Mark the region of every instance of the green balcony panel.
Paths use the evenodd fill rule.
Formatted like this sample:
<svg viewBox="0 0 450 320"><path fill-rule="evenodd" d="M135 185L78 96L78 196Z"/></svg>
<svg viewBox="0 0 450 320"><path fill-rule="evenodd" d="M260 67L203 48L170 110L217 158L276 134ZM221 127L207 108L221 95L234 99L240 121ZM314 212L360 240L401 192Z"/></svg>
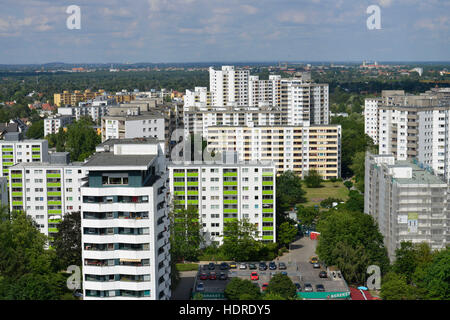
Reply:
<svg viewBox="0 0 450 320"><path fill-rule="evenodd" d="M11 166L15 164L12 162L3 162L3 166Z"/></svg>
<svg viewBox="0 0 450 320"><path fill-rule="evenodd" d="M49 178L60 178L61 176L61 174L59 173L54 173L50 174L47 174L46 177Z"/></svg>
<svg viewBox="0 0 450 320"><path fill-rule="evenodd" d="M225 195L237 195L238 193L238 191L236 190L224 190L223 193Z"/></svg>
<svg viewBox="0 0 450 320"><path fill-rule="evenodd" d="M49 212L47 213L52 214L62 214L62 210L60 209L52 209L47 211Z"/></svg>
<svg viewBox="0 0 450 320"><path fill-rule="evenodd" d="M273 226L269 227L263 227L262 230L265 231L273 231Z"/></svg>
<svg viewBox="0 0 450 320"><path fill-rule="evenodd" d="M2 155L2 158L5 159L13 159L13 155Z"/></svg>
<svg viewBox="0 0 450 320"><path fill-rule="evenodd" d="M51 233L57 233L58 231L58 229L56 228L48 228L48 232Z"/></svg>
<svg viewBox="0 0 450 320"><path fill-rule="evenodd" d="M226 222L231 222L236 221L239 219L235 218L224 218L223 221Z"/></svg>
<svg viewBox="0 0 450 320"><path fill-rule="evenodd" d="M61 192L59 191L55 191L53 192L47 192L47 195L50 196L61 196Z"/></svg>
<svg viewBox="0 0 450 320"><path fill-rule="evenodd" d="M273 195L273 190L263 190L262 193L264 195Z"/></svg>
<svg viewBox="0 0 450 320"><path fill-rule="evenodd" d="M22 197L23 196L23 192L12 192L12 196L15 197Z"/></svg>
<svg viewBox="0 0 450 320"><path fill-rule="evenodd" d="M188 200L187 203L189 205L198 205L198 200Z"/></svg>
<svg viewBox="0 0 450 320"><path fill-rule="evenodd" d="M274 220L274 218L263 218L263 220L262 218L263 222L273 222Z"/></svg>
<svg viewBox="0 0 450 320"><path fill-rule="evenodd" d="M13 178L17 178L22 179L22 174L12 174L11 177Z"/></svg>
<svg viewBox="0 0 450 320"><path fill-rule="evenodd" d="M198 186L198 181L188 181L187 184L189 186Z"/></svg>
<svg viewBox="0 0 450 320"><path fill-rule="evenodd" d="M174 191L174 195L185 195L185 191Z"/></svg>
<svg viewBox="0 0 450 320"><path fill-rule="evenodd" d="M198 191L188 191L187 194L190 195L198 195Z"/></svg>
<svg viewBox="0 0 450 320"><path fill-rule="evenodd" d="M61 187L61 183L59 182L57 183L47 183L47 187Z"/></svg>
<svg viewBox="0 0 450 320"><path fill-rule="evenodd" d="M198 177L198 172L187 172L187 176L190 177Z"/></svg>
<svg viewBox="0 0 450 320"><path fill-rule="evenodd" d="M223 176L226 177L237 177L237 172L226 172L228 173L224 173Z"/></svg>
<svg viewBox="0 0 450 320"><path fill-rule="evenodd" d="M238 202L238 200L236 199L232 200L223 200L223 203L226 204L237 204Z"/></svg>
<svg viewBox="0 0 450 320"><path fill-rule="evenodd" d="M273 172L263 172L262 175L265 176L273 176L274 175Z"/></svg>
<svg viewBox="0 0 450 320"><path fill-rule="evenodd" d="M48 201L48 204L51 205L61 205L61 203L62 205L61 200L57 201Z"/></svg>
<svg viewBox="0 0 450 320"><path fill-rule="evenodd" d="M273 213L274 209L272 208L263 208L263 213Z"/></svg>
<svg viewBox="0 0 450 320"><path fill-rule="evenodd" d="M32 151L36 151L35 152L39 151L40 153L41 149L39 148L32 148Z"/></svg>
<svg viewBox="0 0 450 320"><path fill-rule="evenodd" d="M23 205L23 201L14 201L12 202L13 206L22 206Z"/></svg>
<svg viewBox="0 0 450 320"><path fill-rule="evenodd" d="M2 151L5 152L13 152L14 151L13 148L2 148Z"/></svg>
<svg viewBox="0 0 450 320"><path fill-rule="evenodd" d="M273 240L273 236L263 236L263 240Z"/></svg>
<svg viewBox="0 0 450 320"><path fill-rule="evenodd" d="M223 212L226 213L237 213L238 211L238 209L223 209Z"/></svg>
<svg viewBox="0 0 450 320"><path fill-rule="evenodd" d="M50 219L49 218L48 223L54 224L58 224L62 222L62 219Z"/></svg>
<svg viewBox="0 0 450 320"><path fill-rule="evenodd" d="M173 175L175 177L185 177L185 173L184 172L180 173L178 172L174 172Z"/></svg>
<svg viewBox="0 0 450 320"><path fill-rule="evenodd" d="M263 199L263 204L273 204L274 200L272 199Z"/></svg>
<svg viewBox="0 0 450 320"><path fill-rule="evenodd" d="M185 186L185 182L174 182L173 185L176 186L183 186L184 187Z"/></svg>
<svg viewBox="0 0 450 320"><path fill-rule="evenodd" d="M12 183L12 187L16 187L21 188L22 187L22 183Z"/></svg>
<svg viewBox="0 0 450 320"><path fill-rule="evenodd" d="M263 181L262 184L264 186L273 186L274 182L273 184L273 181Z"/></svg>
<svg viewBox="0 0 450 320"><path fill-rule="evenodd" d="M225 186L237 186L237 181L224 181L223 184Z"/></svg>
<svg viewBox="0 0 450 320"><path fill-rule="evenodd" d="M34 159L39 158L42 156L40 155L32 155L33 160Z"/></svg>

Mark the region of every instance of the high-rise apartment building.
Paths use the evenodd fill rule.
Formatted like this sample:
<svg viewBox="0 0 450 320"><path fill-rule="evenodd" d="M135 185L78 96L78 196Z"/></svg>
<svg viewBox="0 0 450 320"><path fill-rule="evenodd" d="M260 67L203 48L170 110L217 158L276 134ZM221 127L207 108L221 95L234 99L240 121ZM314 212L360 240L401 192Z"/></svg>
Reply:
<svg viewBox="0 0 450 320"><path fill-rule="evenodd" d="M258 161L275 163L277 174L290 170L303 177L307 176L308 171L314 169L325 179L336 178L340 177L341 167L341 125L318 125L316 126L256 126L252 127L216 126L208 127L206 138L208 142L207 150L216 152L229 151L236 151L240 160L247 163Z"/></svg>
<svg viewBox="0 0 450 320"><path fill-rule="evenodd" d="M155 300L169 300L171 295L170 284L169 224L167 205L167 190L166 183L168 179L163 144L153 139L140 139L108 140L97 148L97 152L83 165L88 172L86 183L81 186L81 194L83 282L84 300L98 299L103 300L130 299Z"/></svg>
<svg viewBox="0 0 450 320"><path fill-rule="evenodd" d="M222 66L221 70L215 70L212 66L209 70L210 80L211 104L214 106L231 106L235 107L244 106L248 106L248 83L250 74L249 70L237 69L233 66Z"/></svg>
<svg viewBox="0 0 450 320"><path fill-rule="evenodd" d="M391 261L395 258L395 250L400 247L401 241L410 241L414 243L427 242L433 250L444 249L450 242L450 227L448 221L450 221L450 196L447 183L427 169L420 162L396 160L393 155L375 155L367 154L365 166L365 207L364 212L371 215L377 222Z"/></svg>
<svg viewBox="0 0 450 320"><path fill-rule="evenodd" d="M208 246L213 242L219 245L223 242L224 227L227 222L245 219L257 227L258 239L265 242L276 242L276 236L276 205L275 201L276 195L276 172L273 164L263 164L259 163L249 164L238 163L234 160L223 164L169 164L170 192L174 207L188 208L189 205L197 208L204 238Z"/></svg>

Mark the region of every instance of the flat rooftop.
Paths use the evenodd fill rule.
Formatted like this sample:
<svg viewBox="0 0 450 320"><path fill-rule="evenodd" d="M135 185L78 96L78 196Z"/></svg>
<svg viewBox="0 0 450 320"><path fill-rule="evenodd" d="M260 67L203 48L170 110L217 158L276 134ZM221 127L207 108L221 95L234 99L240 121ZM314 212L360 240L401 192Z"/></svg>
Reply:
<svg viewBox="0 0 450 320"><path fill-rule="evenodd" d="M421 167L417 165L412 162L403 160L404 161L398 161L393 165L388 165L387 168L395 168L408 167L412 168L412 178L394 178L394 180L400 184L447 184L441 178L435 175L426 169Z"/></svg>
<svg viewBox="0 0 450 320"><path fill-rule="evenodd" d="M118 166L131 167L135 166L144 167L148 167L149 164L153 162L157 155L116 155L112 152L98 152L89 158L82 166L92 167L99 166L97 167L113 166L111 167Z"/></svg>
<svg viewBox="0 0 450 320"><path fill-rule="evenodd" d="M157 144L161 142L164 142L164 140L160 140L156 138L152 137L143 137L141 138L136 138L116 139L109 139L98 145L97 144L97 148L106 145L111 146L123 144Z"/></svg>

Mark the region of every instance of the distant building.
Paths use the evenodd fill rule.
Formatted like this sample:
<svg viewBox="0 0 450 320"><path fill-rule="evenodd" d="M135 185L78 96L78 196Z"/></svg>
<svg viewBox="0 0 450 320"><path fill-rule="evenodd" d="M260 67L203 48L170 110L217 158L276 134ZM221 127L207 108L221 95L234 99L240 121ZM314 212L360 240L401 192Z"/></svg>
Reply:
<svg viewBox="0 0 450 320"><path fill-rule="evenodd" d="M60 128L66 128L67 126L73 122L73 120L72 116L68 116L56 115L44 119L44 136L46 136L50 134L53 134L58 133Z"/></svg>

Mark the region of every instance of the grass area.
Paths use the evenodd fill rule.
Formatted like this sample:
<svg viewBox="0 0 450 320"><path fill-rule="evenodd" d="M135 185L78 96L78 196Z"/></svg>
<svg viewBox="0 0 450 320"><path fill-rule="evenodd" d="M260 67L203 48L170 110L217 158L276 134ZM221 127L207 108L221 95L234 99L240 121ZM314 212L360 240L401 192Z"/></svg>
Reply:
<svg viewBox="0 0 450 320"><path fill-rule="evenodd" d="M306 192L305 196L308 202L301 204L305 206L309 206L320 205L320 202L324 200L329 197L342 199L345 202L348 198L348 189L342 184L344 183L339 181L337 182L331 182L327 181L322 183L323 187L319 188L307 188L305 184L303 184L303 188Z"/></svg>
<svg viewBox="0 0 450 320"><path fill-rule="evenodd" d="M187 264L181 263L177 263L176 266L177 270L181 272L184 271L197 271L199 266L198 264L192 263L185 263Z"/></svg>

